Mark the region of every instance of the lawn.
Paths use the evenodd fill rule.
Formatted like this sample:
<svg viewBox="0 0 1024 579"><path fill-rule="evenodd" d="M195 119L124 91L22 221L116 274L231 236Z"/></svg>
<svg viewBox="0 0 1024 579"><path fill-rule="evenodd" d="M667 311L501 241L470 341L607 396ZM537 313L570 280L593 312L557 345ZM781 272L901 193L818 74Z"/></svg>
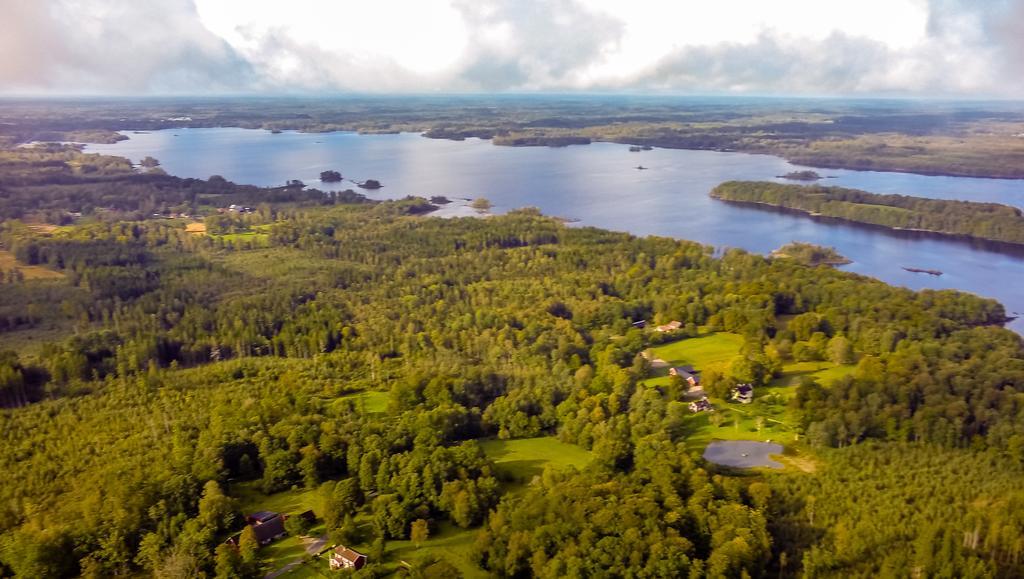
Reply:
<svg viewBox="0 0 1024 579"><path fill-rule="evenodd" d="M539 437L535 438L508 440L488 440L480 442L482 449L495 463L497 471L501 478L514 480L524 483L541 474L546 466L551 465L559 467L574 467L580 470L590 463L593 457L592 453L575 445L564 443L553 437Z"/></svg>

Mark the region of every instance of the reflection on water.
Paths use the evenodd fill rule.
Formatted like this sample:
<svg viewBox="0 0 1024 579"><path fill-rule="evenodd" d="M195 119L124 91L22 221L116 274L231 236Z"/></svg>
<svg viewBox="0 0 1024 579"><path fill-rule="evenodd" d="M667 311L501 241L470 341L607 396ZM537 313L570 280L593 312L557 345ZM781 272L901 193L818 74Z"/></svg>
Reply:
<svg viewBox="0 0 1024 579"><path fill-rule="evenodd" d="M643 235L661 235L766 253L794 239L833 247L853 261L845 269L914 289L956 288L1001 300L1010 313L1024 311L1024 260L1020 251L1006 251L998 245L810 219L805 216L729 204L711 199L707 192L725 179L776 180L776 176L804 168L768 155L663 149L634 153L624 145L606 143L560 148L501 148L476 139L461 141L431 140L414 134L382 135L280 133L257 130L222 128L168 130L128 135L130 140L111 145L90 145L87 150L125 156L137 161L148 155L157 158L171 175L206 178L217 173L235 182L262 185L280 185L293 178L323 189L355 188L351 181L328 185L317 181L321 170L335 169L351 180L379 179L385 188L367 193L374 198L445 195L451 198L485 196L494 203L496 211L534 205L547 214L580 220L584 224ZM899 173L817 170L830 178L824 184L854 187L874 192L997 202L1024 208L1024 181L912 175ZM943 271L943 276L906 272L903 267ZM1024 318L1010 325L1024 332ZM635 170L638 163L649 169Z"/></svg>

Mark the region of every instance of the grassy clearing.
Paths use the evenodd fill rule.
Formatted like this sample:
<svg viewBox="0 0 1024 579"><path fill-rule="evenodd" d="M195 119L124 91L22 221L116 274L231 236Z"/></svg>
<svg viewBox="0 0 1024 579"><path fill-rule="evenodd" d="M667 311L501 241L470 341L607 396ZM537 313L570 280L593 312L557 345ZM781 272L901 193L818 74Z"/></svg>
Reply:
<svg viewBox="0 0 1024 579"><path fill-rule="evenodd" d="M712 368L723 369L738 354L743 343L743 339L740 335L726 332L718 332L695 338L686 339L650 348L651 358L665 360L670 366L691 365L702 372ZM658 368L653 371L653 377L642 382L649 386L663 386L669 384L668 368Z"/></svg>
<svg viewBox="0 0 1024 579"><path fill-rule="evenodd" d="M326 271L330 271L337 266L337 262L333 260L315 258L295 248L275 247L242 252L228 252L218 256L218 260L230 269L253 276L272 280L291 279L316 279Z"/></svg>
<svg viewBox="0 0 1024 579"><path fill-rule="evenodd" d="M795 387L800 379L806 376L816 379L822 386L828 386L836 380L852 373L855 368L855 365L837 365L830 362L818 361L810 362L793 362L783 366L783 375L769 383L770 391L779 393L789 399L795 392Z"/></svg>
<svg viewBox="0 0 1024 579"><path fill-rule="evenodd" d="M468 579L485 578L489 576L473 562L473 547L478 529L461 529L447 522L442 522L439 526L436 533L418 547L410 541L388 541L386 556L393 562L410 561L426 556L441 558L452 564Z"/></svg>
<svg viewBox="0 0 1024 579"><path fill-rule="evenodd" d="M826 386L835 380L852 372L855 366L838 366L829 362L795 362L784 365L782 376L774 380L766 387L757 389L754 401L747 405L711 398L716 410L712 413L701 413L688 418L687 446L698 453L712 440L751 440L792 445L798 441L795 418L787 407L787 402L795 393L795 387L802 377L810 375ZM662 359L672 366L689 364L703 371L713 368L724 369L739 352L743 342L741 335L719 332L695 338L686 339L652 348L650 357ZM644 381L647 386L659 386L668 384L668 367L654 370L655 376ZM808 466L789 462L791 467L804 469Z"/></svg>
<svg viewBox="0 0 1024 579"><path fill-rule="evenodd" d="M238 499L241 513L248 514L258 511L271 511L284 514L296 514L312 509L319 519L322 509L316 490L297 489L266 495L258 489L258 480L234 485L230 489L230 495ZM264 561L263 572L275 571L288 564L306 557L306 547L308 540L301 537L287 536L260 549L260 558ZM320 522L310 532L309 537L319 537L325 533L324 525Z"/></svg>
<svg viewBox="0 0 1024 579"><path fill-rule="evenodd" d="M813 362L794 362L783 366L783 375L774 380L766 387L757 389L754 401L747 405L716 399L711 399L716 409L713 413L701 413L690 418L689 422L692 430L687 440L688 447L700 452L711 440L750 440L779 443L789 447L798 441L796 418L786 405L795 394L796 386L803 376L815 377L824 387L853 372L855 365L838 366L830 362L817 361ZM781 461L789 467L807 471L814 470L814 459L790 457Z"/></svg>
<svg viewBox="0 0 1024 579"><path fill-rule="evenodd" d="M218 235L212 235L209 237L220 239L227 243L250 243L254 246L264 247L269 245L269 234L265 233L255 232L248 232Z"/></svg>
<svg viewBox="0 0 1024 579"><path fill-rule="evenodd" d="M385 560L371 562L382 566L378 568L386 576L406 576L398 572L406 567L403 563L411 563L425 558L434 559L442 559L452 564L468 579L485 578L490 576L474 563L473 547L478 529L462 529L443 521L420 546L408 540L391 540L386 543ZM282 577L289 579L316 579L343 576L338 572L332 572L329 567L328 557L326 553L320 557L315 557ZM367 555L370 551L370 545L366 543L355 543L349 546Z"/></svg>
<svg viewBox="0 0 1024 579"><path fill-rule="evenodd" d="M307 510L320 511L320 503L316 490L296 489L267 495L261 492L258 487L258 481L243 482L231 486L229 494L239 501L240 510L246 514L258 511L272 511L280 513L299 513Z"/></svg>
<svg viewBox="0 0 1024 579"><path fill-rule="evenodd" d="M0 334L3 344L3 349L15 351L22 359L38 359L42 354L43 346L49 343L62 341L73 332L72 323L64 321L54 321L36 327L5 332Z"/></svg>
<svg viewBox="0 0 1024 579"><path fill-rule="evenodd" d="M480 442L482 449L495 462L497 473L501 478L514 480L523 483L530 481L533 477L541 474L546 466L585 468L591 461L594 454L575 445L564 443L553 437L540 437L536 438L508 440L489 440Z"/></svg>
<svg viewBox="0 0 1024 579"><path fill-rule="evenodd" d="M357 407L364 412L371 413L382 413L386 411L389 398L388 392L374 391L366 391L340 397L338 400L355 400Z"/></svg>
<svg viewBox="0 0 1024 579"><path fill-rule="evenodd" d="M13 254L6 250L0 250L0 270L9 271L16 269L22 273L26 281L39 279L43 280L62 279L66 277L63 273L35 265L26 265L19 263Z"/></svg>
<svg viewBox="0 0 1024 579"><path fill-rule="evenodd" d="M740 335L726 332L717 332L699 337L686 339L658 346L651 349L653 357L660 358L672 364L691 364L702 370L712 367L719 367L726 364L737 355L743 343L743 339Z"/></svg>

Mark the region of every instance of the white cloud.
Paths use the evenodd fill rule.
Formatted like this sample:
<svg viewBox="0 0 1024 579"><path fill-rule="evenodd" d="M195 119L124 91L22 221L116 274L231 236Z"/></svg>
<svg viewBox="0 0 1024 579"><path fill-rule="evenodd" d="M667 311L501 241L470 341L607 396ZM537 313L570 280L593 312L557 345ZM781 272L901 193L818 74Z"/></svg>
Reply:
<svg viewBox="0 0 1024 579"><path fill-rule="evenodd" d="M771 0L443 0L148 0L144 2L105 0L0 0L0 50L11 57L0 62L0 90L15 91L162 93L166 92L584 90L657 90L687 92L1024 96L1024 0Z"/></svg>

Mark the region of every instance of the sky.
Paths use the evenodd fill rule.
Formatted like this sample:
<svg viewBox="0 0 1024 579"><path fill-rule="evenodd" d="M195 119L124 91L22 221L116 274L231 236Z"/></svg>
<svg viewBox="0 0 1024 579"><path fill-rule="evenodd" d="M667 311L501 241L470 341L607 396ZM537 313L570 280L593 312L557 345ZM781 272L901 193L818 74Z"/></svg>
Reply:
<svg viewBox="0 0 1024 579"><path fill-rule="evenodd" d="M0 0L0 94L87 95L277 94L549 92L617 92L632 93L985 98L1024 98L1024 0L472 0Z"/></svg>

